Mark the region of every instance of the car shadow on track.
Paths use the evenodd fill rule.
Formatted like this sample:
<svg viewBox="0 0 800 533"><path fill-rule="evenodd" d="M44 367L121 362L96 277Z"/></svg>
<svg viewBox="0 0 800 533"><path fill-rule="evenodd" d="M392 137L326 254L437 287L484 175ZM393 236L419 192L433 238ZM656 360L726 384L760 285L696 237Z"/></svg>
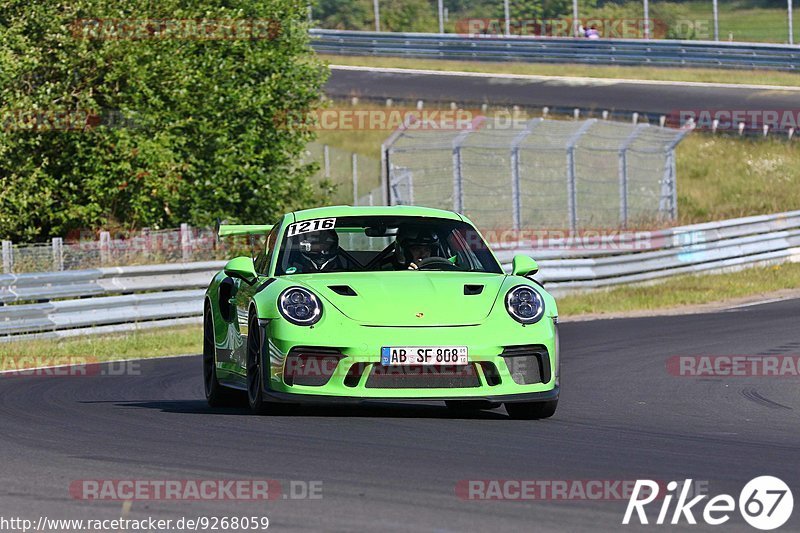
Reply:
<svg viewBox="0 0 800 533"><path fill-rule="evenodd" d="M388 418L427 418L450 419L483 419L488 420L509 419L503 409L464 411L454 411L442 405L402 403L375 402L367 404L347 405L276 405L275 411L263 416L292 417L365 417ZM151 409L168 413L237 416L254 416L247 407L238 407L210 408L204 400L154 400L156 401L105 402L101 403L114 403L117 407Z"/></svg>

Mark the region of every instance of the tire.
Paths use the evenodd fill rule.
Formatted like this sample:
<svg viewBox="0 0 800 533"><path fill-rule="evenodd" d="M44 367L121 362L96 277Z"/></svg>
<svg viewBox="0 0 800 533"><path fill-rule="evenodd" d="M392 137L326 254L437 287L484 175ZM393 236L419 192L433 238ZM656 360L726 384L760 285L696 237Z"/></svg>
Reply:
<svg viewBox="0 0 800 533"><path fill-rule="evenodd" d="M235 391L225 387L219 383L216 373L215 340L213 317L211 310L207 304L204 311L203 332L203 372L205 396L209 406L213 408L237 406L241 403L241 395Z"/></svg>
<svg viewBox="0 0 800 533"><path fill-rule="evenodd" d="M264 373L262 356L263 352L262 341L258 321L255 315L251 313L248 326L246 371L247 377L247 391L248 401L251 411L255 414L267 414L269 411L269 403L264 399L263 386L264 382L263 377Z"/></svg>
<svg viewBox="0 0 800 533"><path fill-rule="evenodd" d="M464 413L476 412L482 410L488 410L496 408L500 406L500 403L482 400L446 400L445 403L448 409L455 412Z"/></svg>
<svg viewBox="0 0 800 533"><path fill-rule="evenodd" d="M557 408L558 400L550 400L552 401L533 402L505 403L505 407L510 417L514 419L526 420L541 419L552 417L555 413Z"/></svg>

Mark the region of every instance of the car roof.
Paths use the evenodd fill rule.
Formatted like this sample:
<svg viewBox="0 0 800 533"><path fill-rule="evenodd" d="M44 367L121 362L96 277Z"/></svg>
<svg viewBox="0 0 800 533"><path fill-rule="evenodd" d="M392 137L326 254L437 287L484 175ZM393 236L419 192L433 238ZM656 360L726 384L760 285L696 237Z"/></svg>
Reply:
<svg viewBox="0 0 800 533"><path fill-rule="evenodd" d="M455 212L425 207L400 205L394 206L353 206L339 205L302 210L293 212L296 221L301 221L321 218L336 217L371 216L393 216L426 217L454 220L465 220Z"/></svg>

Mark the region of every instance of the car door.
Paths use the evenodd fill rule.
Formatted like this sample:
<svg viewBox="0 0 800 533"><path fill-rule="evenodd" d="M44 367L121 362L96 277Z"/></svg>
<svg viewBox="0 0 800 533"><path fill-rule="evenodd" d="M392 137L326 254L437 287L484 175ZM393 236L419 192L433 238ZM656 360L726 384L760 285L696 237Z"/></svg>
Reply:
<svg viewBox="0 0 800 533"><path fill-rule="evenodd" d="M237 288L235 299L238 329L238 338L232 356L232 361L242 375L246 375L246 346L249 329L249 315L250 303L253 297L260 289L268 275L269 264L273 253L281 223L275 225L268 235L258 254L253 258L255 269L259 276L258 280L252 285L242 280L236 280Z"/></svg>

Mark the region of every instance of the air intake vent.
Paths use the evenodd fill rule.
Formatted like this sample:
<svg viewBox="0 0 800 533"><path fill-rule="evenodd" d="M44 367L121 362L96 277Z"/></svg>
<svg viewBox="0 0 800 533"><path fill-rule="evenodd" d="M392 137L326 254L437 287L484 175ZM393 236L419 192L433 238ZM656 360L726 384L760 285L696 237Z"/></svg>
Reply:
<svg viewBox="0 0 800 533"><path fill-rule="evenodd" d="M327 287L334 292L340 295L345 296L357 296L357 294L350 286L344 285L335 285Z"/></svg>
<svg viewBox="0 0 800 533"><path fill-rule="evenodd" d="M321 386L326 385L334 373L340 360L345 357L340 352L331 349L310 347L308 348L294 348L288 355L284 364L284 382L288 385Z"/></svg>
<svg viewBox="0 0 800 533"><path fill-rule="evenodd" d="M390 366L386 367L374 364L365 386L369 388L395 389L406 388L422 388L426 389L441 388L458 388L477 387L481 385L477 372L473 364L456 366Z"/></svg>
<svg viewBox="0 0 800 533"><path fill-rule="evenodd" d="M464 295L478 295L482 293L484 286L482 285L472 285L468 284L464 286Z"/></svg>
<svg viewBox="0 0 800 533"><path fill-rule="evenodd" d="M546 383L550 381L551 376L550 361L547 349L541 345L527 345L521 346L506 347L501 355L504 359L514 382L520 385L524 385L536 383Z"/></svg>

